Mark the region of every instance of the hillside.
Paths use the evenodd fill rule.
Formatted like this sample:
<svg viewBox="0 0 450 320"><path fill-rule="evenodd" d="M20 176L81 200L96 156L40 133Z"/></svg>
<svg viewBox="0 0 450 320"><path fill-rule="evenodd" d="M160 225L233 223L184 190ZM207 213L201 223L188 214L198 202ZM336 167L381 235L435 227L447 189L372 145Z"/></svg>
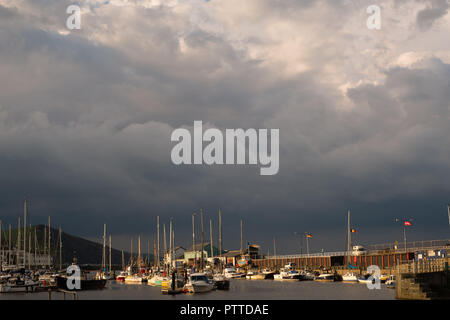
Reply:
<svg viewBox="0 0 450 320"><path fill-rule="evenodd" d="M61 236L62 240L62 256L63 264L68 264L72 262L74 255L77 257L79 264L101 264L102 258L102 244L91 241L83 238L68 234L63 231ZM31 244L32 252L34 252L34 230L36 229L38 252L42 253L44 248L44 225L31 226ZM57 264L59 261L59 248L58 229L51 228L51 253L54 260ZM112 250L112 265L122 265L122 252L113 248ZM12 246L15 247L17 242L17 230L12 230ZM8 238L8 230L3 230L3 245L6 249ZM125 263L129 262L130 256L128 252L124 252ZM109 261L109 250L107 246L106 250L107 262ZM153 255L150 255L150 261L153 261ZM23 241L20 242L23 249ZM27 248L29 244L27 240Z"/></svg>

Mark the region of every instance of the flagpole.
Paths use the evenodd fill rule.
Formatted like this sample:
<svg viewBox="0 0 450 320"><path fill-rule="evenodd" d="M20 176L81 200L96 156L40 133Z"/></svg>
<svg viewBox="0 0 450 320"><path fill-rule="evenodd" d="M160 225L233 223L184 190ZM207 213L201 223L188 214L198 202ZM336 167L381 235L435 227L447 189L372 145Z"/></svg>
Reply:
<svg viewBox="0 0 450 320"><path fill-rule="evenodd" d="M406 225L404 225L404 243L406 258L408 260L407 248L407 244L406 231Z"/></svg>
<svg viewBox="0 0 450 320"><path fill-rule="evenodd" d="M305 232L306 241L307 247L307 253L309 256L309 239L308 234L309 233Z"/></svg>

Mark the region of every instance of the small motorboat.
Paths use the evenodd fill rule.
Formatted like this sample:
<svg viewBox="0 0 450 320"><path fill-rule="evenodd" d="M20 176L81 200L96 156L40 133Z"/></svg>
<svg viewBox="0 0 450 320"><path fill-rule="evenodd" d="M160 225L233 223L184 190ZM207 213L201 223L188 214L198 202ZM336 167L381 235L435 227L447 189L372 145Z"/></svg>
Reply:
<svg viewBox="0 0 450 320"><path fill-rule="evenodd" d="M380 275L380 279L381 283L385 283L389 278L389 276L385 274L381 274L383 275Z"/></svg>
<svg viewBox="0 0 450 320"><path fill-rule="evenodd" d="M230 285L230 281L225 278L222 274L215 274L213 278L214 282L214 285L217 290L229 290Z"/></svg>
<svg viewBox="0 0 450 320"><path fill-rule="evenodd" d="M315 275L314 273L309 271L304 270L300 272L300 280L306 281L313 280L315 279Z"/></svg>
<svg viewBox="0 0 450 320"><path fill-rule="evenodd" d="M342 281L346 282L357 283L358 281L358 276L356 274L352 273L347 273L342 276Z"/></svg>
<svg viewBox="0 0 450 320"><path fill-rule="evenodd" d="M59 274L55 275L56 287L61 290L71 291L86 290L95 290L102 289L105 287L107 280L103 279L88 278L88 274L82 273L80 268L77 264L77 260L75 256L72 264L72 268L77 268L81 274L80 275L78 280L79 282L79 287L76 286L74 287L68 285L72 283L72 280L76 285L76 280L72 279L72 274Z"/></svg>
<svg viewBox="0 0 450 320"><path fill-rule="evenodd" d="M102 289L105 287L107 280L103 279L91 279L81 278L80 281L80 287L78 290L75 286L75 288L69 288L68 285L69 278L66 276L56 276L56 284L58 289L69 291L82 290L95 290Z"/></svg>
<svg viewBox="0 0 450 320"><path fill-rule="evenodd" d="M282 269L279 274L275 274L274 276L274 280L281 281L299 281L301 276L299 272L295 270L288 270Z"/></svg>
<svg viewBox="0 0 450 320"><path fill-rule="evenodd" d="M245 274L237 272L236 273L236 269L232 267L228 267L230 268L225 268L224 272L224 276L228 279L237 279L245 277Z"/></svg>
<svg viewBox="0 0 450 320"><path fill-rule="evenodd" d="M156 274L148 280L148 285L155 286L162 286L162 282L164 281L168 281L169 280L167 276Z"/></svg>
<svg viewBox="0 0 450 320"><path fill-rule="evenodd" d="M128 272L127 271L123 271L116 277L116 281L125 281L125 279L128 275Z"/></svg>
<svg viewBox="0 0 450 320"><path fill-rule="evenodd" d="M188 283L184 286L184 290L185 292L194 293L202 293L209 292L213 290L214 286L208 279L206 274L204 273L195 273L190 275L188 279Z"/></svg>
<svg viewBox="0 0 450 320"><path fill-rule="evenodd" d="M370 278L371 275L369 274L367 274L363 276L358 278L358 282L360 283L367 284L375 284L376 281L375 278Z"/></svg>
<svg viewBox="0 0 450 320"><path fill-rule="evenodd" d="M264 279L274 279L274 274L276 274L276 272L272 270L268 269L263 269L261 273L265 276Z"/></svg>
<svg viewBox="0 0 450 320"><path fill-rule="evenodd" d="M396 276L394 275L390 275L388 279L385 283L386 283L386 287L389 288L395 289L396 285Z"/></svg>
<svg viewBox="0 0 450 320"><path fill-rule="evenodd" d="M127 275L125 278L125 283L134 283L139 284L143 282L143 280L142 276L138 274L133 274L135 275Z"/></svg>

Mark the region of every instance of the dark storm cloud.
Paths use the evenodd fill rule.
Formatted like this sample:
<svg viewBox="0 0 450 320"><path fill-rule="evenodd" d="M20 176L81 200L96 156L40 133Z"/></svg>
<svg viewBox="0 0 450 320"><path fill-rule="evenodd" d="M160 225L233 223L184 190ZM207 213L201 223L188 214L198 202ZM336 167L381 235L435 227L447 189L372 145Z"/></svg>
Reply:
<svg viewBox="0 0 450 320"><path fill-rule="evenodd" d="M382 67L374 53L367 68L343 63L344 59L361 62L361 52L348 52L348 36L339 32L339 20L323 25L323 19L333 17L333 10L350 17L355 12L346 9L343 2L288 2L250 1L240 7L209 2L210 11L181 2L178 7L152 6L152 1L142 1L146 6L120 6L124 1L114 1L103 7L94 1L81 3L84 11L81 30L67 34L64 26L65 10L62 4L44 10L53 1L20 1L20 5L9 8L0 0L0 14L10 17L0 20L0 190L3 221L15 222L25 196L30 200L32 220L43 223L48 214L68 232L94 237L99 234L105 221L114 234L125 236L139 233L153 235L156 215L166 222L174 216L178 240L189 242L190 215L202 206L206 217L216 219L218 208L223 208L227 247L238 246L239 219L243 218L247 239L269 246L274 235L285 248L293 248L292 232L312 231L317 239L340 239L345 232L346 208L353 208L354 219L367 230L361 241L385 241L374 231L391 225L394 217L406 208L427 226L437 226L440 220L426 216L440 214L438 202L445 203L450 186L446 178L449 174L449 98L450 65L441 58L427 58L407 66ZM274 176L260 176L258 166L174 166L170 159L170 134L174 128L193 125L193 120L203 120L205 125L221 128L280 128L280 173ZM286 15L290 8L304 18L298 20L293 13ZM326 245L326 241L315 240L318 248ZM336 241L329 249L340 249L340 242ZM444 232L440 229L430 237L440 237ZM355 77L362 81L347 85ZM429 212L423 212L428 205L433 209ZM374 65L379 73L371 73ZM340 89L346 83L348 90Z"/></svg>
<svg viewBox="0 0 450 320"><path fill-rule="evenodd" d="M421 10L417 13L417 23L420 29L425 30L431 27L435 21L442 17L446 15L448 11L449 4L447 0L433 0L424 2L427 3L427 7Z"/></svg>

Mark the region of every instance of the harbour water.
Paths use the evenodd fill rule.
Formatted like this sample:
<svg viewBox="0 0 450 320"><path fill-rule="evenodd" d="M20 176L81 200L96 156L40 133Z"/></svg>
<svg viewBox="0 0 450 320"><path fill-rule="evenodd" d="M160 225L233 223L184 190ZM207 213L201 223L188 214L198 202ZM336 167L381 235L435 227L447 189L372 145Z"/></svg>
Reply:
<svg viewBox="0 0 450 320"><path fill-rule="evenodd" d="M380 289L375 289L369 290L366 285L355 283L334 282L326 283L311 281L289 282L266 280L240 280L231 280L230 290L226 291L222 291L218 290L202 294L180 294L172 296L168 295L162 295L160 287L155 287L144 284L127 284L109 280L104 290L82 291L78 292L78 300L207 300L211 299L216 300L326 300L391 300L395 299L395 290L389 289L383 283ZM15 300L48 300L48 292L40 292L38 293L8 293L0 295L0 300L6 300L10 299ZM52 292L52 300L62 300L64 294L60 293ZM66 300L72 299L71 295L66 295Z"/></svg>

